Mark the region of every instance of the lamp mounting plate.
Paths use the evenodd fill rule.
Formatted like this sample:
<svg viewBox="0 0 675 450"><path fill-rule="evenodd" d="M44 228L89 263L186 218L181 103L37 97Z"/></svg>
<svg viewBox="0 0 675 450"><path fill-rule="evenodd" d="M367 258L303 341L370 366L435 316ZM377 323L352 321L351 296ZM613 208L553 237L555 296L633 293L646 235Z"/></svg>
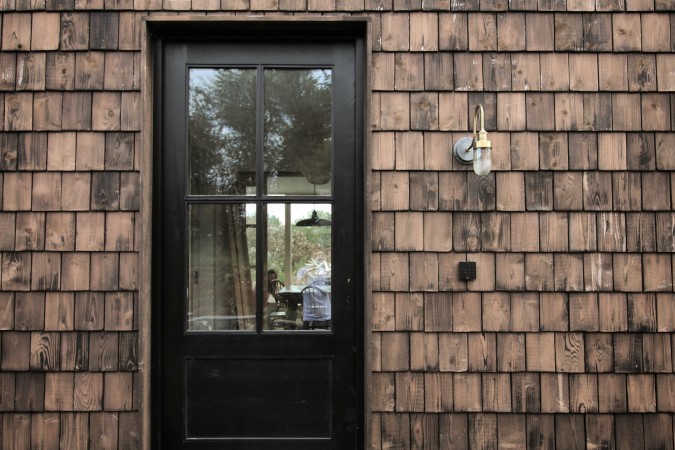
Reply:
<svg viewBox="0 0 675 450"><path fill-rule="evenodd" d="M463 164L472 164L474 157L474 150L472 146L473 142L473 138L469 137L462 137L456 141L453 147L453 153L457 161Z"/></svg>

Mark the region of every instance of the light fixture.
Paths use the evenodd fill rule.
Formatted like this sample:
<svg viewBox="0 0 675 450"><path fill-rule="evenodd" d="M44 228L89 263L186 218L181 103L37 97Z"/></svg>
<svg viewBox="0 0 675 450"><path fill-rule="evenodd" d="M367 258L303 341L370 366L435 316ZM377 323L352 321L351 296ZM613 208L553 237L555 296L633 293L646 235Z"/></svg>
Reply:
<svg viewBox="0 0 675 450"><path fill-rule="evenodd" d="M310 218L306 219L299 220L294 226L305 227L328 226L332 226L332 221L328 219L319 218L317 211L314 209L312 213ZM316 194L316 184L313 183L313 191L314 197Z"/></svg>
<svg viewBox="0 0 675 450"><path fill-rule="evenodd" d="M312 218L299 220L294 226L304 227L325 226L331 226L332 224L331 220L319 218L316 210L313 210L311 217Z"/></svg>
<svg viewBox="0 0 675 450"><path fill-rule="evenodd" d="M483 106L479 104L475 107L473 118L473 137L463 137L456 141L453 147L453 153L458 162L465 164L473 164L474 172L478 175L487 175L491 169L491 143L487 138L487 133L484 127L484 113ZM477 132L477 120L480 115L480 130Z"/></svg>

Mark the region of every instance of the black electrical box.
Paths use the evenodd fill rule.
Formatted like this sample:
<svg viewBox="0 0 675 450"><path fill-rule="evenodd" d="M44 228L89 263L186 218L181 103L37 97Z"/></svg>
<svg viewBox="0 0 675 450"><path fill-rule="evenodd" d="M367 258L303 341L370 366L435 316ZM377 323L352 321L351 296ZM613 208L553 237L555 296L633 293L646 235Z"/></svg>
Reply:
<svg viewBox="0 0 675 450"><path fill-rule="evenodd" d="M476 262L459 262L459 276L461 280L466 281L476 280Z"/></svg>

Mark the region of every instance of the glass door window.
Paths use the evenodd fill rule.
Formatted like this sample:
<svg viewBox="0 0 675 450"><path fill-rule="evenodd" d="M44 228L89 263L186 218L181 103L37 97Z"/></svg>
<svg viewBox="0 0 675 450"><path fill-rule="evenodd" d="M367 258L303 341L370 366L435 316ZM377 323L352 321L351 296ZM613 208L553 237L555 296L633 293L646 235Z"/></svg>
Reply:
<svg viewBox="0 0 675 450"><path fill-rule="evenodd" d="M188 156L189 276L187 331L273 331L331 330L332 208L332 70L328 68L281 68L260 66L253 68L189 68ZM262 286L260 297L256 286Z"/></svg>

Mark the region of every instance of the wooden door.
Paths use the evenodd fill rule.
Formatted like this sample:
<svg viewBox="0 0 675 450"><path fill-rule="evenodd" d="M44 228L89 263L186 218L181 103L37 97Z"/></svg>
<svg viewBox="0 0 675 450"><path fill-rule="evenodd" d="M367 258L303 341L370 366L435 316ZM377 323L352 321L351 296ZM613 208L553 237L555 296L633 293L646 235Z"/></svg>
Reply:
<svg viewBox="0 0 675 450"><path fill-rule="evenodd" d="M362 68L357 56L362 44L355 39L310 44L284 36L246 41L164 40L156 47L159 91L156 108L158 117L155 176L154 277L153 303L155 364L153 402L155 447L166 449L342 449L362 447L362 289L363 285L362 198ZM309 321L308 292L300 293L307 284L319 287L329 299L328 320ZM273 278L283 282L272 288Z"/></svg>

